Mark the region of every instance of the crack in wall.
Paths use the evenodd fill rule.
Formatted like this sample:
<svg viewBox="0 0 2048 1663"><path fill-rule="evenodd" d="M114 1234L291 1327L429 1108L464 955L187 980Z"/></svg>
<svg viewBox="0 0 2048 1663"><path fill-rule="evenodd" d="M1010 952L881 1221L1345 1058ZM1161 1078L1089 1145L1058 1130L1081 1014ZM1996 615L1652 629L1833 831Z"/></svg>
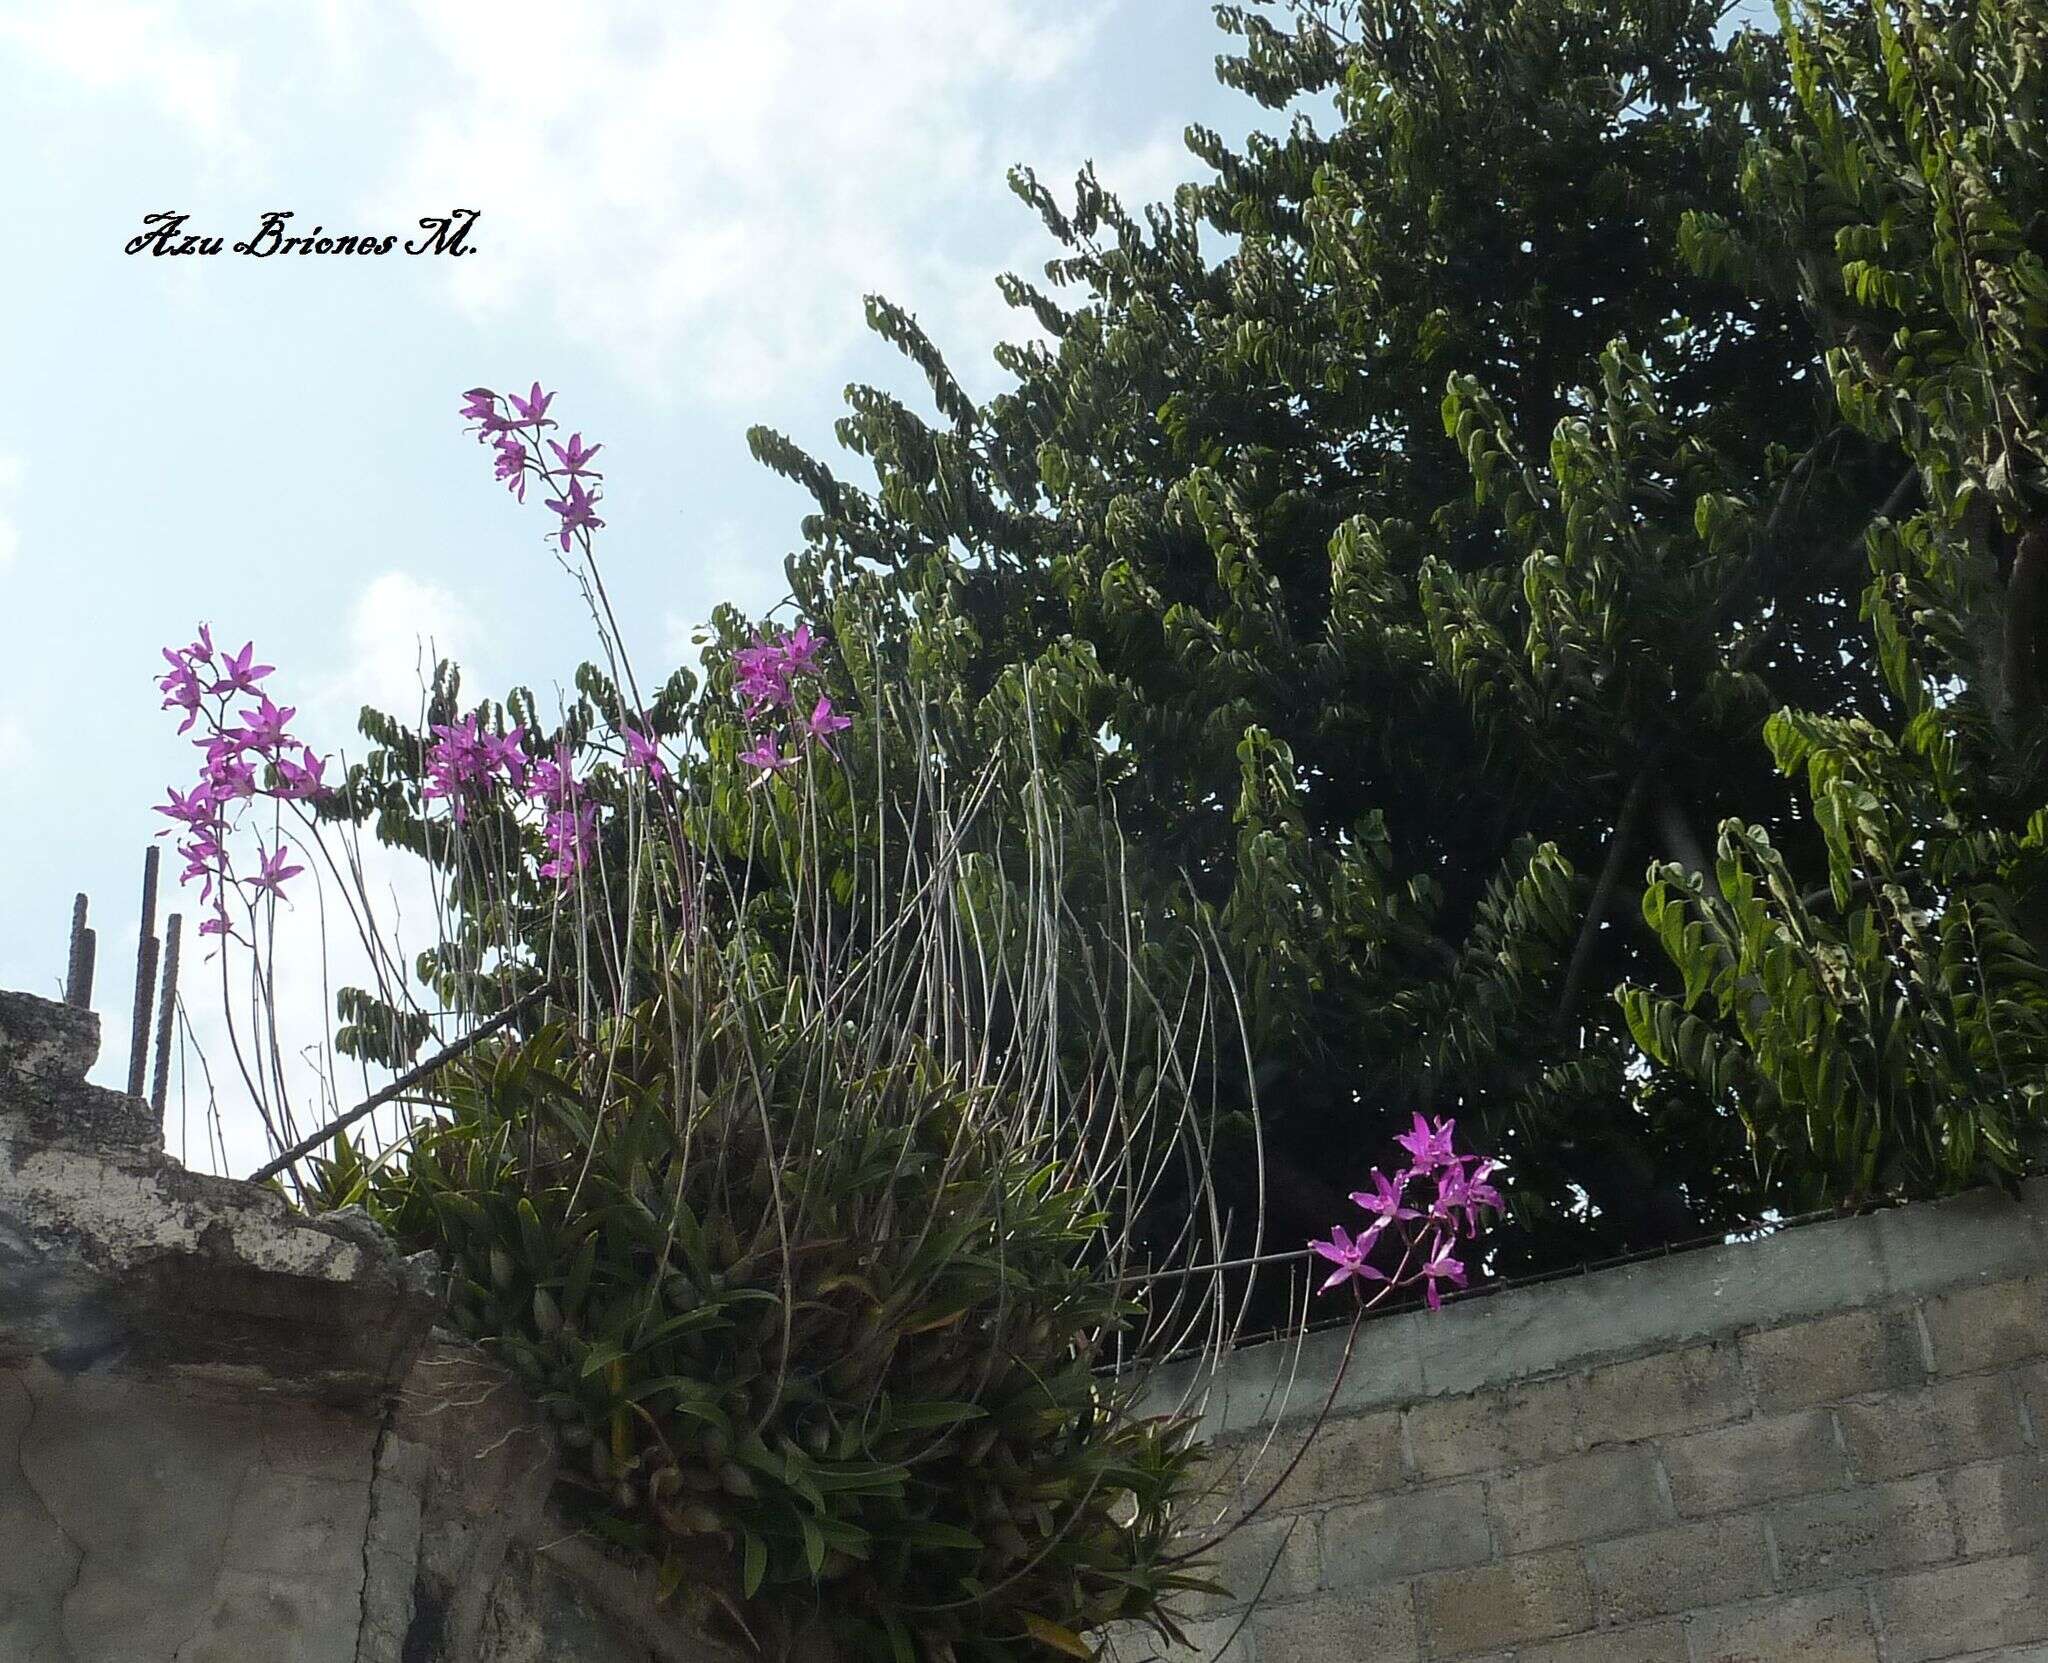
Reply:
<svg viewBox="0 0 2048 1663"><path fill-rule="evenodd" d="M380 1524L387 1496L387 1486L397 1481L387 1467L387 1457L394 1434L398 1408L395 1395L385 1402L377 1438L373 1445L370 1464L368 1502L362 1545L362 1578L358 1599L356 1663L379 1663L380 1653L368 1650L374 1643L372 1627L371 1586L374 1576L373 1557L380 1540ZM388 1637L402 1644L403 1634Z"/></svg>
<svg viewBox="0 0 2048 1663"><path fill-rule="evenodd" d="M55 1602L54 1614L57 1636L64 1649L65 1663L76 1663L77 1654L66 1625L66 1607L82 1582L87 1558L86 1550L68 1531L49 1496L44 1494L29 1471L26 1456L29 1438L43 1406L24 1374L16 1373L11 1376L29 1406L13 1450L15 1464L25 1489L50 1521L58 1536L74 1556L71 1579Z"/></svg>

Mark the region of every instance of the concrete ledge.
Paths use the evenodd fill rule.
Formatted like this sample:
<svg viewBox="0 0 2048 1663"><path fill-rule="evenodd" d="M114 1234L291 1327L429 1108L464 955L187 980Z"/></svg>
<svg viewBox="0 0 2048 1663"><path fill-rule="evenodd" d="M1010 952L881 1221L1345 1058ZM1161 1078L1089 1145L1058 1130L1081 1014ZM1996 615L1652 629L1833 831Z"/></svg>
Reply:
<svg viewBox="0 0 2048 1663"><path fill-rule="evenodd" d="M335 1404L380 1398L393 1388L425 1337L439 1304L427 1266L409 1264L380 1233L341 1216L314 1220L294 1211L275 1189L191 1173L163 1153L157 1120L143 1101L83 1083L98 1048L97 1021L88 1013L19 993L0 993L0 1362L40 1356L64 1374L113 1360L207 1382L310 1395Z"/></svg>
<svg viewBox="0 0 2048 1663"><path fill-rule="evenodd" d="M1825 1315L1907 1301L2048 1269L2048 1177L2028 1181L2018 1201L1990 1188L1944 1201L1794 1228L1756 1241L1698 1250L1593 1273L1456 1300L1440 1312L1413 1312L1367 1321L1332 1407L1342 1413L1459 1394ZM1299 1346L1282 1341L1234 1353L1207 1384L1203 1434L1214 1438L1319 1412L1342 1357L1346 1334L1335 1329L1311 1335ZM1201 1360L1160 1369L1148 1388L1142 1411L1158 1414L1201 1399L1207 1363Z"/></svg>

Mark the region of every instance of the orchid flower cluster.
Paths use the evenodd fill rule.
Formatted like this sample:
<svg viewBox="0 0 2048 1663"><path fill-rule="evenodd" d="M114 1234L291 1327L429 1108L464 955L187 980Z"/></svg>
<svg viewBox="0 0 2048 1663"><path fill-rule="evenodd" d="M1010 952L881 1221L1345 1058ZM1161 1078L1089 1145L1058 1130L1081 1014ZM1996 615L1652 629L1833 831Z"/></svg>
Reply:
<svg viewBox="0 0 2048 1663"><path fill-rule="evenodd" d="M576 533L588 534L606 523L594 513L602 494L587 484L602 477L588 465L602 445L585 446L580 433L573 434L567 446L543 437L546 430L558 426L546 413L556 394L544 392L536 380L527 395L500 395L487 388L471 388L460 413L477 424L478 441L494 448L495 474L523 505L530 475L561 494L545 502L559 517L558 536L561 550L566 554ZM539 453L543 442L554 455L566 485L557 485L555 471Z"/></svg>
<svg viewBox="0 0 2048 1663"><path fill-rule="evenodd" d="M734 654L735 689L744 701L744 714L749 723L767 722L753 732L754 746L741 754L741 760L761 771L757 784L793 766L800 757L794 749L786 754L781 747L786 736L798 747L807 741L820 743L851 726L851 719L835 710L829 696L819 694L807 715L803 713L796 678L820 675L817 655L822 643L805 622L789 633L764 632ZM769 713L787 711L786 720Z"/></svg>
<svg viewBox="0 0 2048 1663"><path fill-rule="evenodd" d="M539 872L567 886L586 868L596 849L599 810L585 798L566 749L552 759L532 759L525 753L523 727L500 736L483 731L473 714L459 724L436 724L426 758L428 780L422 798L450 800L459 825L482 794L502 787L533 800L543 807L542 833L547 855ZM556 396L534 381L527 395L500 395L485 387L468 389L460 414L475 423L479 441L494 448L496 474L523 504L530 476L560 493L545 503L560 519L556 534L564 554L579 536L588 550L590 533L606 523L594 511L601 494L590 484L602 477L589 465L602 446L585 444L579 431L565 445L544 435L558 425L546 414ZM625 767L655 783L668 781L669 772L652 737L630 726L621 729ZM551 468L541 453L543 444L557 464Z"/></svg>
<svg viewBox="0 0 2048 1663"><path fill-rule="evenodd" d="M500 736L484 729L475 713L456 723L434 724L425 758L427 778L421 798L449 801L455 821L463 825L478 802L503 790L536 803L543 809L542 835L547 855L538 872L567 886L586 868L596 849L599 809L587 799L566 747L551 757L532 758L524 751L525 731L521 725ZM658 781L668 779L667 769L653 743L631 727L624 730L626 768Z"/></svg>
<svg viewBox="0 0 2048 1663"><path fill-rule="evenodd" d="M1372 1223L1353 1237L1341 1224L1333 1227L1330 1241L1310 1241L1312 1252L1336 1266L1321 1288L1326 1293L1345 1283L1383 1285L1368 1303L1376 1303L1401 1287L1421 1282L1429 1309L1441 1308L1441 1284L1465 1288L1469 1274L1455 1253L1459 1240L1477 1236L1482 1210L1501 1211L1502 1197L1489 1180L1500 1168L1495 1159L1458 1155L1451 1146L1455 1120L1429 1121L1417 1113L1411 1131L1394 1140L1408 1153L1409 1162L1390 1178L1375 1168L1371 1175L1373 1190L1353 1192L1349 1199L1374 1217ZM1371 1262L1375 1255L1397 1261L1390 1271Z"/></svg>
<svg viewBox="0 0 2048 1663"><path fill-rule="evenodd" d="M258 837L256 871L245 877L234 872L230 842L250 803L261 796L280 801L308 801L324 795L324 760L287 731L297 709L279 706L256 685L273 673L274 666L254 662L253 642L234 652L216 648L204 623L190 646L161 649L170 668L156 683L164 695L162 708L184 711L180 735L203 723L204 730L192 743L204 753L198 780L187 793L168 787L168 801L154 810L175 822L159 836L183 828L177 851L187 861L180 881L201 883L201 902L213 910L198 928L203 935L230 936L229 894L241 894L251 906L259 895L281 898L285 882L304 871L280 837L270 849Z"/></svg>

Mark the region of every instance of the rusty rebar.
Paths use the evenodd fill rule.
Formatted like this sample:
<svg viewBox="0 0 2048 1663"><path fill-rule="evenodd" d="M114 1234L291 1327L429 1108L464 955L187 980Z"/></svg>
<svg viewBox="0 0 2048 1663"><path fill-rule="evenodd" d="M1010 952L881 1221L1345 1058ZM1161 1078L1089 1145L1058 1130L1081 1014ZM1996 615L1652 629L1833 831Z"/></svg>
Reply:
<svg viewBox="0 0 2048 1663"><path fill-rule="evenodd" d="M90 1009L95 951L94 933L87 927L88 897L82 891L75 896L72 912L64 1002L76 1008Z"/></svg>
<svg viewBox="0 0 2048 1663"><path fill-rule="evenodd" d="M153 1080L150 1097L152 1108L160 1117L165 1109L179 962L181 915L172 912L167 919L163 954L162 981L158 1007Z"/></svg>
<svg viewBox="0 0 2048 1663"><path fill-rule="evenodd" d="M145 1088L159 943L155 933L156 896L160 854L160 847L152 842L145 853L135 985L131 1022L131 1048L127 1085L128 1095L140 1097Z"/></svg>

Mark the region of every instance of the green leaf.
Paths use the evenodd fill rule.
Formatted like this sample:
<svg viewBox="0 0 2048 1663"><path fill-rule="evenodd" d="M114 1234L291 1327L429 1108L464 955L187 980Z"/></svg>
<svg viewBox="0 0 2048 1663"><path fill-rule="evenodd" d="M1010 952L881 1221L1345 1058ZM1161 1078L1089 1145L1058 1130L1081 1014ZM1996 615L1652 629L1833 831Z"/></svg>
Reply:
<svg viewBox="0 0 2048 1663"><path fill-rule="evenodd" d="M751 1600L758 1592L765 1577L768 1564L768 1551L766 1542L752 1527L742 1524L741 1531L743 1546L742 1597Z"/></svg>

